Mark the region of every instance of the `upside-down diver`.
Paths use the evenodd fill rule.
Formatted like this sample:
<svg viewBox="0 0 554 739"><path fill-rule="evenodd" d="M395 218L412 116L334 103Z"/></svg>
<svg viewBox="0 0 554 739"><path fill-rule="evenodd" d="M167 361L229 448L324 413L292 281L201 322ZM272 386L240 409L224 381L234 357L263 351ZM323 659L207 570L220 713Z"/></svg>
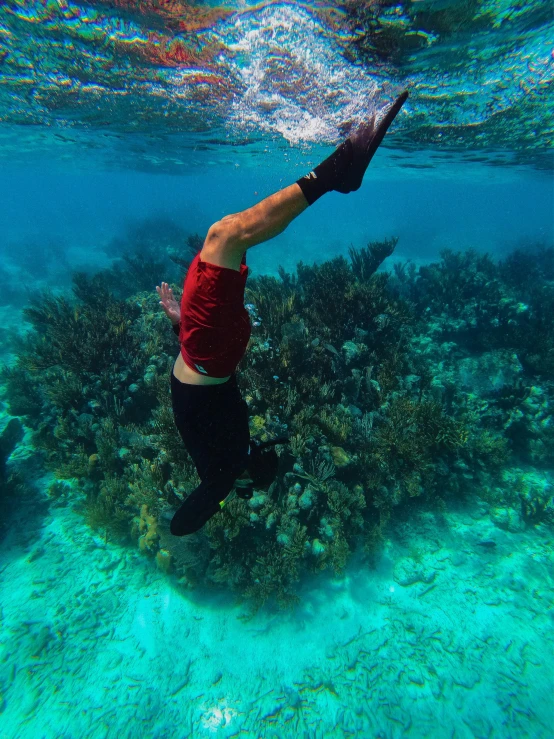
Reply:
<svg viewBox="0 0 554 739"><path fill-rule="evenodd" d="M171 321L182 348L171 372L172 406L176 425L186 448L194 461L201 483L185 500L171 520L170 531L177 536L190 534L200 529L234 495L245 498L251 497L253 488L267 489L276 476L278 459L274 446L286 438L260 444L250 441L248 407L238 388L235 371L246 350L251 332L250 317L243 303L247 275L246 250L278 235L301 213L328 191L348 193L359 189L368 166L389 127L408 97L408 92L403 92L394 102L378 111L317 167L294 183L242 212L226 216L210 227L202 248L187 269L180 306L166 282L156 287L162 308Z"/></svg>

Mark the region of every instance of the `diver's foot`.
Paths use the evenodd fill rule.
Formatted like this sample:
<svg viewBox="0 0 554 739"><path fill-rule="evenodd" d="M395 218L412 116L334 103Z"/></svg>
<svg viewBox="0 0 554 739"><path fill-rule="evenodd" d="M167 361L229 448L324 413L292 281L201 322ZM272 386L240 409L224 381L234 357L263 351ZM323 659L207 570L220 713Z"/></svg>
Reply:
<svg viewBox="0 0 554 739"><path fill-rule="evenodd" d="M386 133L408 96L408 91L405 91L391 104L376 112L367 123L362 124L355 133L342 144L347 150L351 162L342 179L337 183L333 189L342 193L347 193L358 190L362 183L365 172L375 153Z"/></svg>
<svg viewBox="0 0 554 739"><path fill-rule="evenodd" d="M408 96L408 92L404 91L394 102L375 113L367 123L361 125L356 132L344 142L326 159L313 170L295 182L300 188L308 204L311 205L324 194L333 190L343 193L347 193L357 190L361 185L366 170L372 158L386 133Z"/></svg>

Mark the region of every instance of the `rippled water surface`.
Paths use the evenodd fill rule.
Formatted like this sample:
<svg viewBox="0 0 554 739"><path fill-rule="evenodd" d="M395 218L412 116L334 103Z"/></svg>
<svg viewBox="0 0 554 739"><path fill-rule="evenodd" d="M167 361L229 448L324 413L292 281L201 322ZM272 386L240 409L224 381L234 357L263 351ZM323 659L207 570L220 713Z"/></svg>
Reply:
<svg viewBox="0 0 554 739"><path fill-rule="evenodd" d="M101 2L81 3L61 1L9 2L0 5L0 109L2 158L14 160L51 152L68 158L88 148L93 161L109 160L112 166L172 169L202 161L199 151L221 152L222 145L258 148L268 141L296 145L337 142L349 126L363 118L376 93L385 100L404 86L412 95L396 127L395 143L400 161L425 146L493 163L523 162L549 169L552 143L553 16L551 3L502 0L346 0L334 3L263 3Z"/></svg>

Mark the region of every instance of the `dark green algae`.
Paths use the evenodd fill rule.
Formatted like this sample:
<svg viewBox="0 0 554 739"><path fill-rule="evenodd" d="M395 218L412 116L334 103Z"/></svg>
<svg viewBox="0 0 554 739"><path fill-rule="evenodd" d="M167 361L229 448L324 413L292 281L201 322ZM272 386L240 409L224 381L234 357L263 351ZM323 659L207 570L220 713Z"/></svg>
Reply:
<svg viewBox="0 0 554 739"><path fill-rule="evenodd" d="M378 551L390 522L420 505L439 512L454 501L476 495L490 502L493 522L525 526L553 523L551 489L526 482L524 469L547 470L554 455L552 408L554 349L554 250L543 247L517 251L499 262L479 252L443 252L440 261L422 267L396 262L391 272L376 271L397 244L393 238L316 265L298 264L295 274L249 277L245 302L254 304L257 318L250 345L238 371L238 381L249 406L252 435L264 440L288 433L291 445L281 446L279 476L268 492L257 491L251 501L234 499L195 536L176 539L168 533L167 515L199 482L173 424L168 379L178 345L153 291L140 291L162 265L178 291L187 260L144 248L125 257L136 279L121 280L121 265L93 276L73 275L73 295L39 294L25 310L31 333L15 348L16 362L2 372L8 410L22 421L53 480L47 492L53 505L73 505L93 528L118 544L132 543L186 587L230 587L254 608L274 598L281 607L296 603L301 594L300 578L308 572L342 572L356 548L371 562ZM3 498L17 498L18 485L3 485ZM189 237L190 255L198 247L198 238Z"/></svg>

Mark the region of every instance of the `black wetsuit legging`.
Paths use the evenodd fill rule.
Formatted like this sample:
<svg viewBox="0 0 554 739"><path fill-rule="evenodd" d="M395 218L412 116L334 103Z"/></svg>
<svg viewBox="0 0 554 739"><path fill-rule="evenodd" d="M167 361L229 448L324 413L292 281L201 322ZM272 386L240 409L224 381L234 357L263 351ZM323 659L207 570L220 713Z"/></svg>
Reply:
<svg viewBox="0 0 554 739"><path fill-rule="evenodd" d="M176 425L187 450L194 462L202 483L187 498L172 519L170 529L172 534L180 536L192 533L201 528L220 508L219 503L231 492L235 481L247 467L250 436L247 403L241 396L234 373L227 382L216 385L195 385L182 383L171 373L171 390L173 410Z"/></svg>

